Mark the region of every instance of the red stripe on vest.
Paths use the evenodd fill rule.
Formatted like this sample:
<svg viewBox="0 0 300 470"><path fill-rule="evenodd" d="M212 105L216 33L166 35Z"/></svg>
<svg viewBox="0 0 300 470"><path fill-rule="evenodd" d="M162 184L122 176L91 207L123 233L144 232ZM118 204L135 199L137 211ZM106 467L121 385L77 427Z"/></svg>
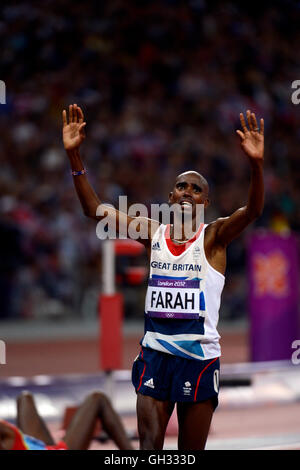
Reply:
<svg viewBox="0 0 300 470"><path fill-rule="evenodd" d="M170 225L168 224L165 231L165 237L167 245L169 250L173 255L178 256L184 252L189 246L192 243L199 237L204 226L204 224L200 224L199 228L197 232L192 239L188 240L186 243L178 245L171 240L170 235Z"/></svg>

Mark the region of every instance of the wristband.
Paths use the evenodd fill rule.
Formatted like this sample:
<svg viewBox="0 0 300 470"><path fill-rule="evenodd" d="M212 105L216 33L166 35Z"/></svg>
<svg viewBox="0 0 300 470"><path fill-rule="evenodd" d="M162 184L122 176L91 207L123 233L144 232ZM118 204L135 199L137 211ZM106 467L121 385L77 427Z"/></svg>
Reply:
<svg viewBox="0 0 300 470"><path fill-rule="evenodd" d="M71 172L72 176L76 176L85 174L88 172L86 171L88 170L84 169L79 171L73 170Z"/></svg>

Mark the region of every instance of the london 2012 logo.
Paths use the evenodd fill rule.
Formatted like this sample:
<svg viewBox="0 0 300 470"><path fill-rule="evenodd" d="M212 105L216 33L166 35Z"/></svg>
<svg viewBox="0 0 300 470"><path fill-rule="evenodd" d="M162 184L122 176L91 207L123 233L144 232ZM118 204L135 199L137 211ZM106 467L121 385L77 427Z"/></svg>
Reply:
<svg viewBox="0 0 300 470"><path fill-rule="evenodd" d="M287 295L289 290L288 275L287 277L289 265L287 258L279 251L274 251L265 255L258 253L254 258L253 263L254 285L254 291L256 296L271 295L277 297L283 297Z"/></svg>

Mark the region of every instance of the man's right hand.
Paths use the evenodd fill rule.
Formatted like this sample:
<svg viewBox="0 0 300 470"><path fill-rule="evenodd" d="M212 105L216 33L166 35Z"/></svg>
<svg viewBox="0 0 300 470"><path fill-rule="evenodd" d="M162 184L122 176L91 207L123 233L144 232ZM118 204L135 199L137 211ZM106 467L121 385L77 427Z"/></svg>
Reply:
<svg viewBox="0 0 300 470"><path fill-rule="evenodd" d="M151 243L152 237L159 225L158 221L149 219L145 217L131 217L125 212L118 211L114 207L103 205L88 181L86 174L82 174L80 177L74 176L74 182L77 193L85 215L99 221L105 217L109 222L111 220L112 227L114 227L117 233L127 234L130 222L134 224L134 230L141 233L141 238L136 239L145 246L149 255L151 250ZM79 150L80 145L85 138L84 128L86 124L82 110L77 104L69 105L69 116L67 120L67 111L64 109L62 114L63 120L63 139L64 147L69 157L72 170L77 171L84 169ZM102 206L102 214L98 213L99 206ZM146 238L143 238L143 234L147 234Z"/></svg>
<svg viewBox="0 0 300 470"><path fill-rule="evenodd" d="M80 147L81 144L85 137L84 127L86 126L86 122L84 122L84 116L82 111L80 107L75 104L69 106L69 125L67 119L67 113L64 109L62 114L63 120L63 141L65 150L68 151L73 150Z"/></svg>

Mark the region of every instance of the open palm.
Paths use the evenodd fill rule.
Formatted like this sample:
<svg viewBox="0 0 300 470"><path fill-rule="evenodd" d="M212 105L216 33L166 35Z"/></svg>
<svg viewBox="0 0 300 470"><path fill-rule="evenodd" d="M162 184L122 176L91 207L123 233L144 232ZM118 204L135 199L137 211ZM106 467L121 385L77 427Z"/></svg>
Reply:
<svg viewBox="0 0 300 470"><path fill-rule="evenodd" d="M64 148L67 150L72 150L79 147L85 138L84 128L86 124L84 121L84 116L81 108L75 104L69 106L69 124L67 118L67 114L66 110L63 110L63 138Z"/></svg>
<svg viewBox="0 0 300 470"><path fill-rule="evenodd" d="M243 150L249 158L253 159L262 160L264 155L264 120L260 118L260 130L258 127L256 119L255 114L250 112L248 109L246 114L249 128L248 130L243 113L240 113L240 118L241 124L243 131L238 130L236 131L239 136L241 140L241 146Z"/></svg>

